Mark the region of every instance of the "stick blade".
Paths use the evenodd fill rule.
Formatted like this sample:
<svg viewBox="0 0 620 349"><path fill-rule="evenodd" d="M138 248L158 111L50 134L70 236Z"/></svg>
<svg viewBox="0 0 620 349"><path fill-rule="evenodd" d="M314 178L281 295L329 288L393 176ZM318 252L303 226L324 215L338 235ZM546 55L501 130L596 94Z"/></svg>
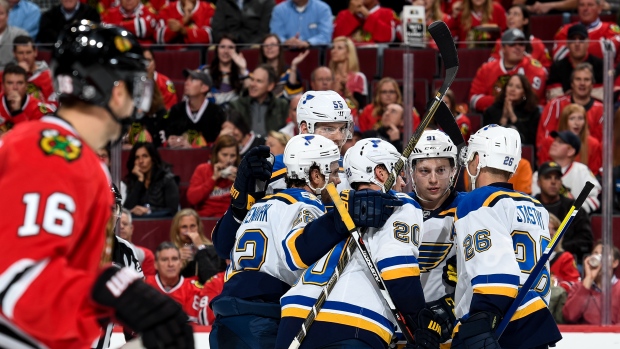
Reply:
<svg viewBox="0 0 620 349"><path fill-rule="evenodd" d="M457 51L454 42L452 35L448 27L445 22L441 21L434 21L428 28L428 30L438 47L439 51L441 53L444 65L447 70L451 68L458 67L459 63Z"/></svg>
<svg viewBox="0 0 620 349"><path fill-rule="evenodd" d="M453 143L457 146L458 150L464 146L465 140L458 125L455 120L454 116L448 106L442 101L434 117L436 122L441 128L450 138Z"/></svg>

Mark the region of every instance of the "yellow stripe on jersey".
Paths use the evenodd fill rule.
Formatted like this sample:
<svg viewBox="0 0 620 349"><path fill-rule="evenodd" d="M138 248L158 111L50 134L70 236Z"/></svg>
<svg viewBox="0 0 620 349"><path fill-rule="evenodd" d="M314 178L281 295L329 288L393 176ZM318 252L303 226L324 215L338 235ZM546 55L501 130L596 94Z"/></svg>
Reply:
<svg viewBox="0 0 620 349"><path fill-rule="evenodd" d="M386 343L390 343L393 334L382 327L374 322L367 320L363 318L341 313L332 313L330 309L322 309L317 316L316 321L329 322L363 329L374 333L383 339ZM283 317L295 317L305 319L311 310L289 306L288 306L284 308L283 307L281 315Z"/></svg>
<svg viewBox="0 0 620 349"><path fill-rule="evenodd" d="M382 278L387 281L401 278L406 277L417 277L420 275L420 271L419 267L402 267L404 268L399 268L387 270L381 273Z"/></svg>
<svg viewBox="0 0 620 349"><path fill-rule="evenodd" d="M294 232L287 240L286 244L293 260L297 267L301 269L306 269L309 267L302 260L297 250L296 249L295 243L296 239L300 236L304 229L302 228Z"/></svg>
<svg viewBox="0 0 620 349"><path fill-rule="evenodd" d="M441 212L439 215L441 216L445 216L450 214L455 215L456 211L456 207L449 209Z"/></svg>
<svg viewBox="0 0 620 349"><path fill-rule="evenodd" d="M507 196L517 198L523 198L528 199L528 200L533 202L533 203L541 205L539 201L531 197L518 192L517 192L498 191L490 195L485 201L482 206L486 207L488 206L495 200L500 196Z"/></svg>
<svg viewBox="0 0 620 349"><path fill-rule="evenodd" d="M277 177L286 173L287 169L288 168L283 168L281 169L276 171L272 173L271 178L272 179Z"/></svg>
<svg viewBox="0 0 620 349"><path fill-rule="evenodd" d="M489 295L500 295L515 298L519 290L515 287L499 286L474 286L473 293Z"/></svg>
<svg viewBox="0 0 620 349"><path fill-rule="evenodd" d="M539 298L538 297L535 301L527 305L521 309L517 310L511 319L511 321L514 321L525 317L541 309L543 309L547 307L543 300Z"/></svg>

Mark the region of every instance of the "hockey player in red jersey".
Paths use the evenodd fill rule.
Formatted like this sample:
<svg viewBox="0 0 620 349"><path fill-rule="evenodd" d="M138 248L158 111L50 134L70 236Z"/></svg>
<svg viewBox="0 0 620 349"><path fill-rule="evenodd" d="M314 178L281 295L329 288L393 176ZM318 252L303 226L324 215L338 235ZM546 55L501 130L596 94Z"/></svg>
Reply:
<svg viewBox="0 0 620 349"><path fill-rule="evenodd" d="M102 22L119 26L134 34L140 43L145 44L153 43L153 36L157 22L157 14L151 7L144 5L138 0L121 0L119 7L110 8L102 14Z"/></svg>
<svg viewBox="0 0 620 349"><path fill-rule="evenodd" d="M4 73L2 76L2 81L3 91L0 95L0 130L6 132L15 125L22 122L32 120L37 120L49 112L47 105L27 93L27 73L21 66L11 63L5 67Z"/></svg>
<svg viewBox="0 0 620 349"><path fill-rule="evenodd" d="M193 334L181 307L141 281L139 274L127 268L120 269L109 264L113 237L105 235L106 225L113 224L110 219L113 202L109 187L109 175L93 150L120 138L122 125L129 121L136 108L148 109L150 95L141 48L133 35L120 28L83 21L62 31L54 48L52 66L62 105L55 116L19 125L0 140L0 190L3 194L0 206L3 217L0 222L0 348L88 348L100 333L98 318L109 317L140 334L145 347L193 348Z"/></svg>
<svg viewBox="0 0 620 349"><path fill-rule="evenodd" d="M38 52L31 37L27 36L18 36L13 41L13 52L17 63L26 70L28 84L27 89L27 93L42 102L49 102L50 98L54 99L53 92L54 94L51 71L45 61L36 61Z"/></svg>
<svg viewBox="0 0 620 349"><path fill-rule="evenodd" d="M211 19L215 12L215 6L210 2L194 0L180 0L168 4L159 11L159 22L155 38L157 43L162 44L175 43L198 44L204 44L212 42L211 25Z"/></svg>
<svg viewBox="0 0 620 349"><path fill-rule="evenodd" d="M395 41L397 37L397 28L400 24L400 20L391 8L381 7L378 0L351 0L349 3L349 8L339 12L334 22L333 38L341 36L350 37L355 43L387 43Z"/></svg>
<svg viewBox="0 0 620 349"><path fill-rule="evenodd" d="M603 59L603 39L610 40L617 55L617 53L620 48L620 27L616 24L612 22L602 22L599 16L602 10L602 0L578 0L578 10L579 22L588 28L589 45L588 49L588 53L596 57ZM568 54L568 50L566 41L568 36L568 29L576 23L570 23L561 27L556 34L554 38L555 42L552 55L554 60L560 60Z"/></svg>
<svg viewBox="0 0 620 349"><path fill-rule="evenodd" d="M502 41L503 59L496 60L486 63L479 68L472 83L470 91L470 106L472 110L482 112L494 102L495 97L499 92L510 76L517 74L521 74L526 76L538 98L539 105L544 105L545 101L545 85L547 77L547 72L538 61L525 54L525 36L521 30L513 28L505 32L502 36Z"/></svg>

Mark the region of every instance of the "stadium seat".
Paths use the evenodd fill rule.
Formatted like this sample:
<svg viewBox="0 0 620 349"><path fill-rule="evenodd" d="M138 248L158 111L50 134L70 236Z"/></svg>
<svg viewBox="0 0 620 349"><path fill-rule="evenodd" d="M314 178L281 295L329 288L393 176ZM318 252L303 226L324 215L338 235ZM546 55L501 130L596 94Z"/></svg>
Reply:
<svg viewBox="0 0 620 349"><path fill-rule="evenodd" d="M471 127L470 134L473 134L479 130L482 125L482 115L477 113L468 113L467 115L470 120L471 124Z"/></svg>
<svg viewBox="0 0 620 349"><path fill-rule="evenodd" d="M195 169L200 164L206 162L210 159L211 153L209 148L185 149L172 149L160 148L159 151L163 161L173 166L172 167L172 172L180 177L180 185L188 184ZM126 176L128 172L126 164L129 154L129 149L122 152L121 168L121 175L123 179Z"/></svg>
<svg viewBox="0 0 620 349"><path fill-rule="evenodd" d="M48 47L44 48L39 48L37 51L37 55L36 60L39 61L44 61L49 64L51 62L52 52Z"/></svg>
<svg viewBox="0 0 620 349"><path fill-rule="evenodd" d="M176 92L178 102L182 101L184 94L184 80L174 80L171 82L173 82Z"/></svg>
<svg viewBox="0 0 620 349"><path fill-rule="evenodd" d="M246 48L239 51L244 55L242 56L246 59L247 67L247 68L250 72L254 70L260 63L260 50L257 48Z"/></svg>
<svg viewBox="0 0 620 349"><path fill-rule="evenodd" d="M457 78L467 78L471 79L475 77L477 71L480 66L487 62L491 54L492 49L461 49L458 51L459 63L459 68L457 74ZM442 72L442 78L445 74L445 72Z"/></svg>
<svg viewBox="0 0 620 349"><path fill-rule="evenodd" d="M168 77L172 80L184 80L183 71L185 69L197 69L201 64L201 50L188 50L186 51L153 51L153 55L156 63L156 69L160 72Z"/></svg>
<svg viewBox="0 0 620 349"><path fill-rule="evenodd" d="M563 21L562 15L559 14L555 15L536 15L530 17L530 22L531 34L540 39L544 42L548 49L551 50L553 43L554 36L562 25Z"/></svg>
<svg viewBox="0 0 620 349"><path fill-rule="evenodd" d="M368 81L371 81L375 79L380 78L378 75L378 47L358 47L357 50L360 71L365 75ZM331 52L328 48L325 52L325 58L326 66L329 61L331 56Z"/></svg>
<svg viewBox="0 0 620 349"><path fill-rule="evenodd" d="M392 77L402 83L403 77L403 54L410 52L414 54L414 79L425 79L429 84L438 74L438 60L436 51L432 49L416 49L388 48L383 51L383 57L381 67L380 76L385 77Z"/></svg>
<svg viewBox="0 0 620 349"><path fill-rule="evenodd" d="M462 103L469 105L469 99L468 101L469 92L472 81L471 78L462 79L458 78L453 81L449 89L452 90L455 96L455 100L457 104ZM432 93L440 88L443 82L444 81L440 79L436 79L433 83L433 88Z"/></svg>
<svg viewBox="0 0 620 349"><path fill-rule="evenodd" d="M134 228L134 234L132 238L132 242L140 246L148 248L154 252L159 244L165 241L170 241L170 230L172 222L172 219L146 219L134 218L133 222ZM217 222L217 218L201 218L204 228L204 233L207 238L211 239L212 230Z"/></svg>
<svg viewBox="0 0 620 349"><path fill-rule="evenodd" d="M535 165L534 150L534 146L532 145L523 144L522 147L522 158L523 158L529 161L533 168Z"/></svg>

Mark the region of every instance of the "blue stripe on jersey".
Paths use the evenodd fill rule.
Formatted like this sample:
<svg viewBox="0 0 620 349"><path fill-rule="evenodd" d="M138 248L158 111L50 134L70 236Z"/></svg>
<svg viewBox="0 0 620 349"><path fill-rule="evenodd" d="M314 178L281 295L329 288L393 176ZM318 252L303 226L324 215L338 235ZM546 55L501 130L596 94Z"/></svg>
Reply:
<svg viewBox="0 0 620 349"><path fill-rule="evenodd" d="M272 173L282 169L286 167L283 161L283 154L279 154L274 157L274 162L272 170Z"/></svg>
<svg viewBox="0 0 620 349"><path fill-rule="evenodd" d="M421 209L421 207L417 201L416 201L408 195L404 193L397 192L393 190L390 190L389 193L390 194L395 196L400 200L406 203L412 204L415 208Z"/></svg>
<svg viewBox="0 0 620 349"><path fill-rule="evenodd" d="M456 215L456 219L461 219L471 212L477 210L481 207L485 206L490 207L494 206L500 199L509 198L518 201L527 201L531 202L537 206L543 206L540 202L533 198L527 195L512 189L512 185L508 183L495 183L490 185L476 189L468 194L467 195L467 200L462 200L458 205Z"/></svg>
<svg viewBox="0 0 620 349"><path fill-rule="evenodd" d="M471 282L472 286L484 284L506 284L519 286L520 282L520 277L516 275L506 274L492 274L490 275L479 275L473 278Z"/></svg>
<svg viewBox="0 0 620 349"><path fill-rule="evenodd" d="M377 262L377 266L381 272L385 267L386 268L399 265L413 264L417 264L418 262L416 258L412 255L410 256L399 256L387 258L381 260Z"/></svg>

